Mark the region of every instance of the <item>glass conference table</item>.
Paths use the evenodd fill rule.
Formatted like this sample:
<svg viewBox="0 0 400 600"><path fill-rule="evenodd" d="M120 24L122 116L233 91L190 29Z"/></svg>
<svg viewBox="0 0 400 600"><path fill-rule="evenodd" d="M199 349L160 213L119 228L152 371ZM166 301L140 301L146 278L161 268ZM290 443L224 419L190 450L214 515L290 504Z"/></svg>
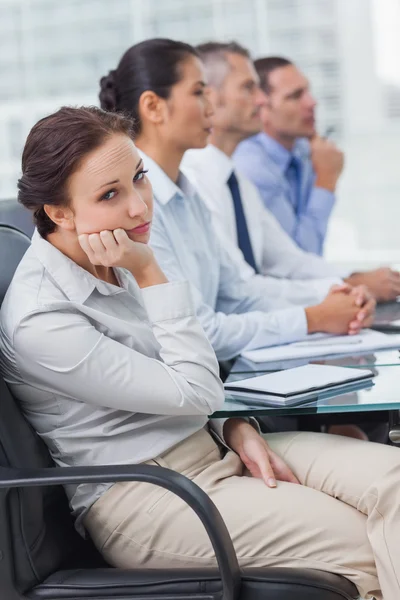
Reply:
<svg viewBox="0 0 400 600"><path fill-rule="evenodd" d="M353 368L368 368L375 374L372 383L347 387L345 392L340 393L329 391L317 393L303 403L288 407L278 407L262 406L236 394L234 398L228 391L223 408L213 414L211 418L234 416L290 416L309 415L320 416L324 422L330 414L332 418L327 422L341 422L382 421L389 422L392 428L399 424L400 398L400 352L396 349L379 351L373 353L335 356L321 358L303 359L263 363L254 363L240 357L232 365L227 381L233 381L257 376L269 372L296 367L309 363L345 366ZM400 303L391 307L383 304L383 310L378 311L378 319L387 314L400 318Z"/></svg>
<svg viewBox="0 0 400 600"><path fill-rule="evenodd" d="M383 413L378 420L390 422L392 426L398 423L397 416L400 410L400 360L391 364L379 365L377 363L387 359L388 352L382 353L377 352L374 357L377 362L367 366L363 364L358 367L352 362L348 365L341 361L341 365L356 368L365 367L371 369L375 376L371 383L349 385L340 393L329 391L314 393L305 403L284 407L278 407L262 406L236 394L234 398L228 391L225 396L225 402L222 409L214 413L211 418L216 418L232 416L278 416L346 414L353 413L364 413L357 419L351 418L352 422L358 421L373 420L366 417L366 413L377 412ZM263 373L258 371L242 373L232 371L227 380L232 381L256 376ZM323 364L339 364L334 360L326 359ZM343 422L343 419L336 419L336 422ZM387 356L379 356L383 353Z"/></svg>

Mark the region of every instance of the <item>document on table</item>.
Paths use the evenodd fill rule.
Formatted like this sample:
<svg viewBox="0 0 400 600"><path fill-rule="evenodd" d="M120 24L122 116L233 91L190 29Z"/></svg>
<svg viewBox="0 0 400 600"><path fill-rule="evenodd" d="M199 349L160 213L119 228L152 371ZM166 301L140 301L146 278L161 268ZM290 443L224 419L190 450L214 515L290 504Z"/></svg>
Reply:
<svg viewBox="0 0 400 600"><path fill-rule="evenodd" d="M393 348L400 348L400 334L390 335L368 329L364 329L360 334L352 336L338 336L327 334L313 334L301 341L283 345L246 351L242 353L243 357L256 363L303 358L319 357L337 354L356 354L371 351Z"/></svg>
<svg viewBox="0 0 400 600"><path fill-rule="evenodd" d="M365 369L353 369L345 367L318 365L312 364L294 368L231 382L224 383L225 390L234 396L248 398L259 403L275 405L289 405L305 401L317 392L322 392L330 390L340 392L350 385L358 383L364 383L371 380L373 376L372 371Z"/></svg>

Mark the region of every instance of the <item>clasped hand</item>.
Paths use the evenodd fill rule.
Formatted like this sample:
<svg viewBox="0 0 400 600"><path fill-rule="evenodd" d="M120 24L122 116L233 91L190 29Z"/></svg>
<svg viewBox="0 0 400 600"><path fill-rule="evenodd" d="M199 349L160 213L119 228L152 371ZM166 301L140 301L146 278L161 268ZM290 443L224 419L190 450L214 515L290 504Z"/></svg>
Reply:
<svg viewBox="0 0 400 600"><path fill-rule="evenodd" d="M349 323L349 333L352 334L358 333L363 328L369 327L373 322L375 314L376 301L368 289L365 285L351 286L345 283L340 285L334 285L331 289L331 294L341 293L352 297L355 305L359 309L355 318Z"/></svg>

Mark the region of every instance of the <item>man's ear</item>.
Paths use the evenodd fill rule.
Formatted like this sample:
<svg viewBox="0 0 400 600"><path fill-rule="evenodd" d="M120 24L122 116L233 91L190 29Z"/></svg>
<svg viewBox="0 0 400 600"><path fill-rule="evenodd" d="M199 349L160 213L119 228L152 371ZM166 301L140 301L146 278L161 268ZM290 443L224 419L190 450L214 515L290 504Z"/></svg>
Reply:
<svg viewBox="0 0 400 600"><path fill-rule="evenodd" d="M65 206L44 205L44 210L46 214L49 218L52 221L61 229L72 231L75 229L74 216L71 208Z"/></svg>
<svg viewBox="0 0 400 600"><path fill-rule="evenodd" d="M154 124L160 124L164 121L165 109L165 100L152 91L148 90L143 92L139 100L139 114L142 119L149 121Z"/></svg>

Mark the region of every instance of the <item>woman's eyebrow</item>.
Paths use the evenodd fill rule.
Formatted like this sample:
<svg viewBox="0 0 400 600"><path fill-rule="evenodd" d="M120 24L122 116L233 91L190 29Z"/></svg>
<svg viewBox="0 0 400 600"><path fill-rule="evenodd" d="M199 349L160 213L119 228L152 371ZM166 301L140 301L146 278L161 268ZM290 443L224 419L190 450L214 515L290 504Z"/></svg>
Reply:
<svg viewBox="0 0 400 600"><path fill-rule="evenodd" d="M103 188L104 187L118 183L119 183L119 179L102 184L96 191L97 191ZM140 159L135 168L136 171L143 162L143 159Z"/></svg>
<svg viewBox="0 0 400 600"><path fill-rule="evenodd" d="M119 180L118 179L107 183L102 184L98 189L98 190L95 191L97 191L101 189L104 187L114 184L119 183Z"/></svg>

